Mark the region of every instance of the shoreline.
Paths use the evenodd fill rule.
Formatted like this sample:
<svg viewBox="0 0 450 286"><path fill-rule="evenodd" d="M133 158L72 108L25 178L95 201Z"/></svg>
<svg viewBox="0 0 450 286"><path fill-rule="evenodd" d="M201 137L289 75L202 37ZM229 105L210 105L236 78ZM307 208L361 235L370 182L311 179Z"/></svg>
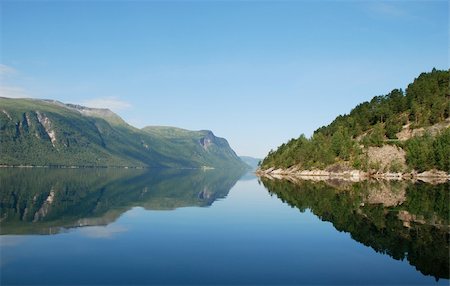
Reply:
<svg viewBox="0 0 450 286"><path fill-rule="evenodd" d="M400 172L396 173L389 172L381 173L378 172L374 173L353 169L344 171L334 172L323 170L301 170L294 167L286 169L272 167L264 170L258 168L254 173L259 177L264 177L272 180L275 179L286 179L294 181L300 180L319 181L339 180L351 182L359 182L369 180L401 181L403 180L420 181L428 183L436 183L436 184L448 182L450 179L450 175L443 171L431 170L420 173L416 171L405 173Z"/></svg>

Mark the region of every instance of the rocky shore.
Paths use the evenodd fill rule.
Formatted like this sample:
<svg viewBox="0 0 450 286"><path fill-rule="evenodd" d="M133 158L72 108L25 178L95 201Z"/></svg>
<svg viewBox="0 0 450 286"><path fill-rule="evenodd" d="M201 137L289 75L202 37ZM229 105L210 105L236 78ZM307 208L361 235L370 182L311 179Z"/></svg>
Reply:
<svg viewBox="0 0 450 286"><path fill-rule="evenodd" d="M270 179L287 179L293 181L301 180L324 181L337 179L352 182L358 182L370 179L385 180L406 180L421 181L429 183L444 183L450 180L450 175L445 172L437 170L431 170L420 173L415 171L407 173L379 172L367 172L360 170L355 170L355 169L335 171L323 170L302 170L295 166L287 169L278 168L260 169L256 170L256 175Z"/></svg>

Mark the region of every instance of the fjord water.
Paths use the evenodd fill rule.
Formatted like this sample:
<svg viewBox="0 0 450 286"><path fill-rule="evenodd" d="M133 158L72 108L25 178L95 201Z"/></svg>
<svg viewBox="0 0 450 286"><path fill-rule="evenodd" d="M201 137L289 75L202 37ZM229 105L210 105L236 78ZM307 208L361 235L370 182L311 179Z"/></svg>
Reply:
<svg viewBox="0 0 450 286"><path fill-rule="evenodd" d="M261 181L251 174L243 175L240 171L186 170L56 169L2 169L0 173L1 198L0 259L1 285L32 284L49 285L78 284L259 284L359 284L448 285L449 251L448 184L436 185L396 183L392 184L369 182L354 185L338 183L304 183L297 185L287 182L265 180Z"/></svg>

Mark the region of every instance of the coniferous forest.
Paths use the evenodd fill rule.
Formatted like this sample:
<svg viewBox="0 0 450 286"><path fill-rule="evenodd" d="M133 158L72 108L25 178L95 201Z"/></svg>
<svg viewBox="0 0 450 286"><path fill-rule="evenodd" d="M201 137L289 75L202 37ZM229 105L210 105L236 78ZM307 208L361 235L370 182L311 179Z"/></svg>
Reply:
<svg viewBox="0 0 450 286"><path fill-rule="evenodd" d="M394 89L389 94L373 97L370 101L359 104L347 114L338 116L331 124L318 128L310 138L303 135L282 145L275 151L271 151L261 163L261 169L273 167L287 168L297 165L303 169L310 169L315 168L322 169L339 162L348 163L352 168L366 170L377 166L370 166L367 156L367 147L380 147L387 144L398 146L406 152L406 163L409 170L423 171L433 169L450 172L450 130L448 126L450 111L450 96L449 85L450 71L433 69L430 73L423 73L410 84L405 91L401 89ZM388 171L405 171L393 163ZM402 133L411 134L405 138L399 137Z"/></svg>

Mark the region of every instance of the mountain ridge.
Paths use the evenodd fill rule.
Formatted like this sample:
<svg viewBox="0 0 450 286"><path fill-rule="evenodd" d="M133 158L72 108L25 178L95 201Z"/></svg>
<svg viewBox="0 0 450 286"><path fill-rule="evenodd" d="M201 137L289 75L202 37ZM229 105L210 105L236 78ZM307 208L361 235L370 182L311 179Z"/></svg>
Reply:
<svg viewBox="0 0 450 286"><path fill-rule="evenodd" d="M131 126L115 113L108 109L91 108L74 104L65 104L59 101L34 99L13 99L0 97L0 142L2 147L0 151L0 165L14 166L27 165L34 166L131 167L207 168L226 168L230 167L245 168L245 164L239 159L226 140L215 136L211 131L207 132L187 131L188 136L180 136L175 134L163 136ZM209 151L202 146L206 141L209 146Z"/></svg>

